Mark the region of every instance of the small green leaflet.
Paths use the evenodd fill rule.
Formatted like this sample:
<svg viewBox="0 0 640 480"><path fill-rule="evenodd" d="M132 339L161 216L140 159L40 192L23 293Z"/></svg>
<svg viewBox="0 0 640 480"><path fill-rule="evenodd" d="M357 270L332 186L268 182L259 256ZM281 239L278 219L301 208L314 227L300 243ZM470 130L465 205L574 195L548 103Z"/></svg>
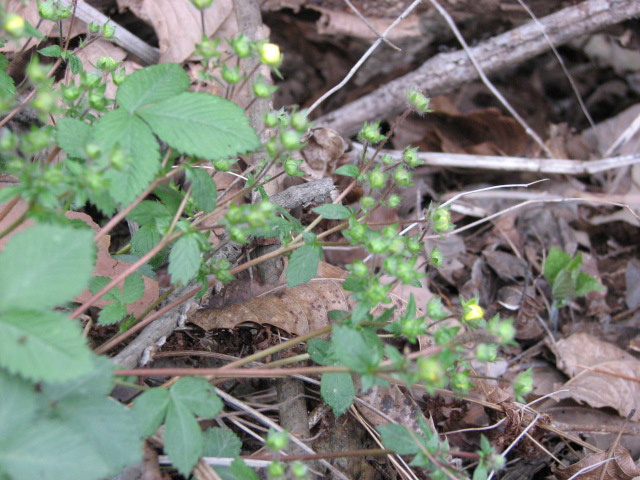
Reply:
<svg viewBox="0 0 640 480"><path fill-rule="evenodd" d="M192 412L198 416L209 418L215 417L223 408L223 403L217 395L213 386L206 379L199 377L183 377L170 388L171 397L174 401L182 403Z"/></svg>
<svg viewBox="0 0 640 480"><path fill-rule="evenodd" d="M332 343L337 356L341 364L346 366L352 370L359 373L369 373L377 368L384 355L384 348L380 340L372 330L359 330L351 327L339 325L333 325Z"/></svg>
<svg viewBox="0 0 640 480"><path fill-rule="evenodd" d="M334 172L335 174L345 176L352 177L356 177L361 174L357 166L352 164L347 164L337 168Z"/></svg>
<svg viewBox="0 0 640 480"><path fill-rule="evenodd" d="M136 71L129 75L118 88L116 99L121 107L132 113L144 106L151 105L175 96L187 90L190 84L189 77L178 64L170 63L165 63L148 67Z"/></svg>
<svg viewBox="0 0 640 480"><path fill-rule="evenodd" d="M0 98L9 98L14 96L16 91L15 88L15 84L12 78L4 71L0 70Z"/></svg>
<svg viewBox="0 0 640 480"><path fill-rule="evenodd" d="M42 55L48 57L52 57L56 58L60 57L62 53L62 48L58 45L53 45L46 47L39 50L37 52Z"/></svg>
<svg viewBox="0 0 640 480"><path fill-rule="evenodd" d="M318 264L322 256L322 247L318 245L305 245L291 254L287 268L286 275L287 283L289 288L305 283L312 279L317 273Z"/></svg>
<svg viewBox="0 0 640 480"><path fill-rule="evenodd" d="M197 273L199 269L201 260L200 250L198 241L195 235L185 235L177 240L173 247L169 256L169 273L171 276L172 283L179 283L186 285Z"/></svg>
<svg viewBox="0 0 640 480"><path fill-rule="evenodd" d="M385 447L401 455L411 455L416 454L420 451L420 447L413 438L411 433L407 427L397 424L389 424L376 427L381 436L382 442ZM416 436L415 432L413 435Z"/></svg>
<svg viewBox="0 0 640 480"><path fill-rule="evenodd" d="M144 392L136 398L132 409L137 419L142 435L147 437L155 433L162 424L170 401L170 396L168 390L161 388L153 388Z"/></svg>
<svg viewBox="0 0 640 480"><path fill-rule="evenodd" d="M344 219L349 217L353 214L350 209L342 205L332 204L325 204L319 206L312 209L314 212L319 214L328 219Z"/></svg>
<svg viewBox="0 0 640 480"><path fill-rule="evenodd" d="M336 416L342 415L351 405L355 396L355 388L350 374L346 373L324 373L321 379L321 394L323 401L331 407Z"/></svg>
<svg viewBox="0 0 640 480"><path fill-rule="evenodd" d="M202 454L204 443L202 432L198 423L195 417L183 403L173 401L169 404L165 424L165 432L164 437L165 445L165 449L175 467L184 475L188 476Z"/></svg>
<svg viewBox="0 0 640 480"><path fill-rule="evenodd" d="M225 428L217 427L210 427L204 433L204 440L205 444L203 452L203 456L214 457L220 457L233 458L240 455L242 447L242 440L233 432Z"/></svg>
<svg viewBox="0 0 640 480"><path fill-rule="evenodd" d="M70 157L77 158L85 158L85 147L91 135L91 126L80 119L69 117L63 117L58 120L56 127L56 141L59 147L63 149Z"/></svg>
<svg viewBox="0 0 640 480"><path fill-rule="evenodd" d="M307 341L307 351L313 361L320 365L327 366L336 365L338 364L338 360L335 354L333 344L323 339L314 338Z"/></svg>
<svg viewBox="0 0 640 480"><path fill-rule="evenodd" d="M199 208L205 212L209 212L213 211L216 205L217 197L217 188L210 174L207 170L200 168L193 168L187 165L186 170L186 177L192 182L191 186L193 198L198 208Z"/></svg>
<svg viewBox="0 0 640 480"><path fill-rule="evenodd" d="M149 225L155 225L157 221L162 219L164 220L171 221L172 215L166 205L156 201L144 200L131 211L127 216L128 219L137 223L142 226Z"/></svg>
<svg viewBox="0 0 640 480"><path fill-rule="evenodd" d="M141 227L134 235L131 240L132 253L140 258L160 242L163 236L156 230L155 226L149 224Z"/></svg>

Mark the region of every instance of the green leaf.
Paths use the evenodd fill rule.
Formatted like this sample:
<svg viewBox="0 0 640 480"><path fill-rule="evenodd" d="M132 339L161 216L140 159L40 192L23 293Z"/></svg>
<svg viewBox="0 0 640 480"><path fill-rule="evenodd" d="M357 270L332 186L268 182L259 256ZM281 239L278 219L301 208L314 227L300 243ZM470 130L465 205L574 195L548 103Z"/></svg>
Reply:
<svg viewBox="0 0 640 480"><path fill-rule="evenodd" d="M141 255L134 255L122 254L120 255L113 255L112 257L113 259L127 263L132 264L140 259ZM136 271L142 275L151 279L156 279L155 273L149 264L142 264Z"/></svg>
<svg viewBox="0 0 640 480"><path fill-rule="evenodd" d="M384 355L384 348L380 340L374 332L370 330L358 330L347 326L335 325L333 327L332 343L337 356L341 364L359 373L367 373L377 368Z"/></svg>
<svg viewBox="0 0 640 480"><path fill-rule="evenodd" d="M350 209L342 205L332 204L325 204L319 206L312 209L314 212L319 214L328 219L341 219L348 218L352 213Z"/></svg>
<svg viewBox="0 0 640 480"><path fill-rule="evenodd" d="M576 280L576 296L579 297L583 296L593 291L600 291L604 290L604 286L599 283L597 279L583 272L580 272Z"/></svg>
<svg viewBox="0 0 640 480"><path fill-rule="evenodd" d="M361 174L357 166L352 164L347 164L337 168L334 172L335 174L345 176L352 177L356 177Z"/></svg>
<svg viewBox="0 0 640 480"><path fill-rule="evenodd" d="M63 149L69 157L80 158L86 158L85 147L91 135L91 126L83 121L72 117L63 117L58 120L56 127L56 141L59 147Z"/></svg>
<svg viewBox="0 0 640 480"><path fill-rule="evenodd" d="M198 416L209 418L215 417L223 408L223 403L216 393L214 388L206 379L199 377L182 377L169 389L173 401L182 403L193 413Z"/></svg>
<svg viewBox="0 0 640 480"><path fill-rule="evenodd" d="M287 268L286 275L287 283L289 288L305 283L312 279L317 273L318 264L322 256L322 247L318 245L306 245L296 250L291 254Z"/></svg>
<svg viewBox="0 0 640 480"><path fill-rule="evenodd" d="M186 177L193 183L191 184L193 198L198 208L206 212L210 212L214 210L217 200L217 189L216 185L208 171L201 168L192 168L188 166L186 168Z"/></svg>
<svg viewBox="0 0 640 480"><path fill-rule="evenodd" d="M204 433L204 445L203 456L215 457L232 458L239 456L242 448L242 441L235 433L225 428L217 427L208 428Z"/></svg>
<svg viewBox="0 0 640 480"><path fill-rule="evenodd" d="M75 229L63 226L42 224L35 226L13 236L0 254L0 311L9 308L39 309L52 307L69 301L85 287L93 269L94 259L93 231Z"/></svg>
<svg viewBox="0 0 640 480"><path fill-rule="evenodd" d="M420 450L420 448L412 437L412 434L407 427L397 424L389 424L376 427L376 430L380 433L382 442L385 448L392 450L398 454L403 455L408 455L417 454ZM413 433L414 437L417 434Z"/></svg>
<svg viewBox="0 0 640 480"><path fill-rule="evenodd" d="M169 185L163 184L158 185L153 191L153 194L159 198L161 202L165 204L168 209L168 211L172 213L172 216L178 210L184 198L184 193L180 191L171 183Z"/></svg>
<svg viewBox="0 0 640 480"><path fill-rule="evenodd" d="M204 443L202 432L198 423L193 415L183 403L172 401L169 405L165 425L165 431L164 435L165 445L165 449L171 461L181 474L188 476L202 455Z"/></svg>
<svg viewBox="0 0 640 480"><path fill-rule="evenodd" d="M110 282L111 278L104 276L93 276L89 281L89 289L92 294L96 294ZM102 297L102 299L110 301L114 301L118 302L121 301L121 293L117 287L113 287L106 293Z"/></svg>
<svg viewBox="0 0 640 480"><path fill-rule="evenodd" d="M137 273L133 273L126 278L124 282L123 290L122 299L124 303L129 304L134 302L138 300L143 296L145 287L144 286L144 281L141 274Z"/></svg>
<svg viewBox="0 0 640 480"><path fill-rule="evenodd" d="M360 379L361 381L360 388L362 393L368 392L372 387L377 385L387 387L389 386L389 382L384 379L378 377L372 374L363 374Z"/></svg>
<svg viewBox="0 0 640 480"><path fill-rule="evenodd" d="M261 145L259 139L241 108L233 102L205 93L186 92L141 110L137 113L146 121L160 138L178 151L210 160L224 159L258 149Z"/></svg>
<svg viewBox="0 0 640 480"><path fill-rule="evenodd" d="M12 78L8 74L3 71L0 71L0 98L10 98L14 97L15 93L16 93L15 84Z"/></svg>
<svg viewBox="0 0 640 480"><path fill-rule="evenodd" d="M177 240L173 247L169 256L169 271L172 283L180 283L185 285L195 276L199 269L201 260L199 244L196 237L192 235L185 235Z"/></svg>
<svg viewBox="0 0 640 480"><path fill-rule="evenodd" d="M110 182L110 193L114 200L125 205L131 203L151 182L160 168L160 156L158 143L149 127L135 115L131 115L123 109L117 109L107 113L96 122L93 129L93 141L99 144L105 152L110 152L117 147L121 148L129 161L120 169L109 168L106 175Z"/></svg>
<svg viewBox="0 0 640 480"><path fill-rule="evenodd" d="M56 58L60 57L62 53L62 48L58 45L53 45L46 47L36 51L44 56L48 57L52 57Z"/></svg>
<svg viewBox="0 0 640 480"><path fill-rule="evenodd" d="M116 100L121 107L132 113L144 106L157 103L182 93L189 87L190 81L188 76L179 65L171 63L158 64L135 71L126 78L119 87L116 96Z"/></svg>
<svg viewBox="0 0 640 480"><path fill-rule="evenodd" d="M231 468L231 472L237 480L258 480L259 478L256 472L252 469L240 458L236 458L232 463Z"/></svg>
<svg viewBox="0 0 640 480"><path fill-rule="evenodd" d="M57 382L72 379L88 373L93 367L91 351L87 347L78 324L71 321L63 315L57 312L11 309L0 314L0 365L11 373L15 373L31 380Z"/></svg>
<svg viewBox="0 0 640 480"><path fill-rule="evenodd" d="M103 326L107 325L111 325L116 323L120 321L127 315L127 311L126 307L123 303L117 302L103 307L98 316L98 324Z"/></svg>
<svg viewBox="0 0 640 480"><path fill-rule="evenodd" d="M155 225L157 219L164 219L169 220L172 218L172 214L166 206L160 202L148 200L144 200L131 211L127 216L128 219L137 223L142 226L149 225Z"/></svg>
<svg viewBox="0 0 640 480"><path fill-rule="evenodd" d="M543 269L543 273L545 278L549 283L553 283L558 273L568 265L571 259L571 256L560 249L553 247L549 252L545 261Z"/></svg>
<svg viewBox="0 0 640 480"><path fill-rule="evenodd" d="M0 403L0 443L4 436L8 436L10 432L15 432L27 425L35 417L37 404L34 385L15 375L11 375L0 368L0 392L2 392L2 400Z"/></svg>
<svg viewBox="0 0 640 480"><path fill-rule="evenodd" d="M112 392L114 385L114 379L113 375L114 365L111 360L103 356L93 356L93 368L89 373L80 377L66 382L50 383L42 383L41 388L42 392L50 404L55 404L72 397L104 397Z"/></svg>
<svg viewBox="0 0 640 480"><path fill-rule="evenodd" d="M322 339L314 338L307 341L307 351L313 361L319 365L328 366L337 365L338 361L333 346L330 342Z"/></svg>
<svg viewBox="0 0 640 480"><path fill-rule="evenodd" d="M135 421L133 414L122 405L108 397L97 398L93 397L78 397L61 402L55 406L55 415L63 421L84 438L86 443L92 447L109 467L108 477L118 474L123 468L140 461L142 456L141 439L138 425Z"/></svg>
<svg viewBox="0 0 640 480"><path fill-rule="evenodd" d="M111 470L92 445L88 444L85 437L72 429L70 425L58 420L44 419L38 422L25 425L22 429L12 432L10 437L0 438L0 465L9 475L12 480L31 480L35 479L44 480L77 480L98 479L112 476Z"/></svg>
<svg viewBox="0 0 640 480"><path fill-rule="evenodd" d="M321 379L321 394L323 401L331 407L336 416L342 415L351 405L355 396L355 388L350 374L346 373L324 373Z"/></svg>
<svg viewBox="0 0 640 480"><path fill-rule="evenodd" d="M137 397L134 401L134 405L132 409L134 415L137 419L140 430L143 437L147 437L156 432L164 420L170 401L170 397L169 393L166 389L158 387L148 390Z"/></svg>
<svg viewBox="0 0 640 480"><path fill-rule="evenodd" d="M70 68L72 73L76 75L83 71L83 66L82 61L77 55L73 54L69 56L68 61Z"/></svg>

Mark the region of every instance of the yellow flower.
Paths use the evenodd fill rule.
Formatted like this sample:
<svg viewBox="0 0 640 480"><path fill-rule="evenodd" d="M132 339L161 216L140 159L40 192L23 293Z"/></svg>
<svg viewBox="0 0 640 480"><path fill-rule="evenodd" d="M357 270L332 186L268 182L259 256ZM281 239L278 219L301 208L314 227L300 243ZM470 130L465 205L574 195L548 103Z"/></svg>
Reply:
<svg viewBox="0 0 640 480"><path fill-rule="evenodd" d="M463 321L469 322L480 319L484 318L484 311L482 307L475 303L471 303L464 306L463 317Z"/></svg>
<svg viewBox="0 0 640 480"><path fill-rule="evenodd" d="M17 37L21 36L24 32L25 28L25 20L20 16L16 14L8 14L5 19L3 27L5 31L14 36Z"/></svg>
<svg viewBox="0 0 640 480"><path fill-rule="evenodd" d="M261 61L265 64L271 66L278 66L282 61L282 55L279 46L273 43L263 43L259 48L259 53Z"/></svg>

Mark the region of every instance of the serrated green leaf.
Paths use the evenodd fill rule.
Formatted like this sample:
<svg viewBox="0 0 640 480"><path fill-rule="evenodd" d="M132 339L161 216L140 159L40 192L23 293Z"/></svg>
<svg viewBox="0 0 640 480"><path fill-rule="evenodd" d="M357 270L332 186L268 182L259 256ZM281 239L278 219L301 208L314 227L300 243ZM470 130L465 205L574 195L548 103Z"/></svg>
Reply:
<svg viewBox="0 0 640 480"><path fill-rule="evenodd" d="M127 263L132 264L140 259L141 255L136 255L122 254L120 255L113 255L112 258L119 261ZM156 279L155 273L149 264L143 264L135 271L142 275L151 279Z"/></svg>
<svg viewBox="0 0 640 480"><path fill-rule="evenodd" d="M389 424L387 425L376 426L376 430L380 433L382 442L385 448L392 450L398 454L403 455L408 455L417 454L420 450L420 446L416 444L408 428L402 425L396 424Z"/></svg>
<svg viewBox="0 0 640 480"><path fill-rule="evenodd" d="M79 119L68 117L63 117L58 120L56 127L56 141L59 147L63 149L69 157L80 158L86 158L85 147L91 135L91 126Z"/></svg>
<svg viewBox="0 0 640 480"><path fill-rule="evenodd" d="M34 385L15 375L11 375L0 368L0 392L2 392L2 401L0 401L0 442L11 432L17 431L29 423L35 416L37 407L35 389Z"/></svg>
<svg viewBox="0 0 640 480"><path fill-rule="evenodd" d="M127 311L126 307L123 303L117 302L103 307L98 316L98 324L103 326L107 325L111 325L120 321L127 315Z"/></svg>
<svg viewBox="0 0 640 480"><path fill-rule="evenodd" d="M182 402L171 401L168 408L165 425L164 442L165 440L165 449L171 461L181 474L188 476L202 455L203 448L204 444L203 435L199 425L194 416Z"/></svg>
<svg viewBox="0 0 640 480"><path fill-rule="evenodd" d="M195 276L199 269L201 258L199 245L195 236L189 235L185 235L177 240L173 247L169 256L169 273L171 276L172 283L180 283L184 285Z"/></svg>
<svg viewBox="0 0 640 480"><path fill-rule="evenodd" d="M74 75L76 75L83 71L83 66L82 61L77 55L73 54L69 56L68 61L71 71Z"/></svg>
<svg viewBox="0 0 640 480"><path fill-rule="evenodd" d="M576 280L576 296L579 297L586 295L593 291L600 291L604 290L604 286L599 283L597 279L583 272L580 272Z"/></svg>
<svg viewBox="0 0 640 480"><path fill-rule="evenodd" d="M92 276L89 281L89 289L92 294L96 294L98 292L108 284L111 280L111 278L104 276ZM120 292L117 287L113 287L113 288L103 295L102 298L109 301L120 301L121 297Z"/></svg>
<svg viewBox="0 0 640 480"><path fill-rule="evenodd" d="M204 445L203 456L233 458L240 455L242 447L242 441L235 433L225 428L217 427L208 428L204 433Z"/></svg>
<svg viewBox="0 0 640 480"><path fill-rule="evenodd" d="M326 340L314 338L307 342L307 351L313 361L319 365L328 366L336 365L338 361L332 344Z"/></svg>
<svg viewBox="0 0 640 480"><path fill-rule="evenodd" d="M125 79L119 87L116 96L116 100L121 107L132 113L144 106L157 103L182 93L189 87L190 81L188 76L179 65L171 63L166 63L147 67L134 72Z"/></svg>
<svg viewBox="0 0 640 480"><path fill-rule="evenodd" d="M348 326L334 325L333 328L332 343L337 356L341 364L359 373L366 373L372 371L378 366L384 355L384 348L380 340L374 332L370 330L358 330Z"/></svg>
<svg viewBox="0 0 640 480"><path fill-rule="evenodd" d="M314 212L319 214L328 219L343 219L348 218L352 214L351 210L346 207L342 205L332 204L324 204L319 206L312 209Z"/></svg>
<svg viewBox="0 0 640 480"><path fill-rule="evenodd" d="M0 71L0 98L10 98L14 96L16 92L15 85L14 81L8 74L3 71Z"/></svg>
<svg viewBox="0 0 640 480"><path fill-rule="evenodd" d="M204 93L186 92L151 106L140 109L138 113L161 139L178 151L210 160L224 159L258 149L261 145L259 139L241 108L234 103L216 96Z"/></svg>
<svg viewBox="0 0 640 480"><path fill-rule="evenodd" d="M85 287L93 269L94 259L93 230L79 230L63 226L42 224L35 226L13 236L0 254L0 311L9 308L39 309L52 307L69 301Z"/></svg>
<svg viewBox="0 0 640 480"><path fill-rule="evenodd" d="M317 274L318 265L322 255L322 247L315 245L306 245L294 251L290 257L286 272L286 276L288 287L291 288L309 281Z"/></svg>
<svg viewBox="0 0 640 480"><path fill-rule="evenodd" d="M543 269L543 274L545 278L549 283L553 283L558 273L568 265L571 260L571 256L555 246L549 252L545 261Z"/></svg>
<svg viewBox="0 0 640 480"><path fill-rule="evenodd" d="M134 302L140 299L144 294L145 287L144 285L144 281L141 274L137 273L133 273L126 278L124 283L122 299L125 304L129 304Z"/></svg>
<svg viewBox="0 0 640 480"><path fill-rule="evenodd" d="M140 432L134 418L133 414L122 405L108 397L97 398L93 397L77 397L58 403L55 407L56 416L85 439L86 443L92 447L109 467L108 477L118 474L124 468L141 460L142 454L142 444Z"/></svg>
<svg viewBox="0 0 640 480"><path fill-rule="evenodd" d="M338 175L346 176L350 177L354 177L354 178L361 174L357 166L352 164L345 164L347 165L343 165L335 170L334 173Z"/></svg>
<svg viewBox="0 0 640 480"><path fill-rule="evenodd" d="M147 437L156 432L165 418L170 400L169 392L163 388L153 388L136 397L132 410L139 426L142 436Z"/></svg>
<svg viewBox="0 0 640 480"><path fill-rule="evenodd" d="M88 374L67 382L49 383L43 383L41 386L42 393L51 406L66 399L74 397L104 397L112 392L114 384L114 379L113 375L114 365L111 360L103 356L93 356L93 367Z"/></svg>
<svg viewBox="0 0 640 480"><path fill-rule="evenodd" d="M231 468L231 472L237 480L258 480L259 478L256 472L250 467L240 458L236 458L232 463Z"/></svg>
<svg viewBox="0 0 640 480"><path fill-rule="evenodd" d="M141 257L159 243L163 239L162 235L158 232L154 226L150 225L145 225L140 228L133 236L131 240L132 253L136 256Z"/></svg>
<svg viewBox="0 0 640 480"><path fill-rule="evenodd" d="M35 479L44 480L96 480L110 476L111 469L105 464L104 460L87 441L85 437L73 430L70 425L58 420L44 419L36 423L32 423L14 432L7 438L0 440L0 465L9 475L12 480L31 480Z"/></svg>
<svg viewBox="0 0 640 480"><path fill-rule="evenodd" d="M153 194L158 197L163 204L165 204L169 212L175 213L179 208L184 198L184 193L173 186L164 184L160 184L153 190Z"/></svg>
<svg viewBox="0 0 640 480"><path fill-rule="evenodd" d="M60 57L62 53L62 48L58 45L53 45L46 47L36 51L44 56L48 57L52 57L56 58Z"/></svg>
<svg viewBox="0 0 640 480"><path fill-rule="evenodd" d="M214 388L206 379L199 377L183 377L178 380L170 389L171 398L176 402L182 403L193 413L198 416L209 418L215 417L223 408L223 403L216 393Z"/></svg>
<svg viewBox="0 0 640 480"><path fill-rule="evenodd" d="M206 170L199 168L193 168L186 166L186 172L187 178L191 181L192 195L197 207L205 212L210 212L214 210L217 200L217 188L210 174Z"/></svg>
<svg viewBox="0 0 640 480"><path fill-rule="evenodd" d="M43 381L56 382L68 380L87 374L93 368L92 355L83 338L78 324L57 312L11 309L3 312L0 316L0 365L9 371L35 381Z"/></svg>
<svg viewBox="0 0 640 480"><path fill-rule="evenodd" d="M346 373L324 373L321 379L321 394L323 401L331 407L336 416L342 415L351 405L355 396L355 388L350 374Z"/></svg>
<svg viewBox="0 0 640 480"><path fill-rule="evenodd" d="M6 71L8 67L8 61L7 57L3 54L0 53L0 71Z"/></svg>
<svg viewBox="0 0 640 480"><path fill-rule="evenodd" d="M92 141L100 145L106 153L110 152L116 147L122 148L127 160L126 164L119 170L112 168L108 170L106 175L110 183L110 193L114 200L125 205L131 203L151 182L160 168L160 160L159 145L150 128L138 117L130 114L123 109L116 109L105 114L97 121L93 128Z"/></svg>

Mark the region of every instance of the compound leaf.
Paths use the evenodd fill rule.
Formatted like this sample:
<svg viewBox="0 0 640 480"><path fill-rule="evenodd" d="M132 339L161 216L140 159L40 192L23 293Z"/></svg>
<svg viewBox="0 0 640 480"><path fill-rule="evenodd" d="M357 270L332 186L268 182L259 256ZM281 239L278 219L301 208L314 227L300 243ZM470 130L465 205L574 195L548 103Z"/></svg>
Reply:
<svg viewBox="0 0 640 480"><path fill-rule="evenodd" d="M210 418L214 417L222 410L223 406L222 402L216 393L214 388L206 379L199 377L184 377L179 380L171 387L170 392L172 398L175 402L179 402L186 406L194 415Z"/></svg>
<svg viewBox="0 0 640 480"><path fill-rule="evenodd" d="M64 150L68 156L76 158L85 158L85 146L91 135L91 126L79 119L70 117L63 117L58 120L56 127L56 139L58 146Z"/></svg>
<svg viewBox="0 0 640 480"><path fill-rule="evenodd" d="M233 458L240 455L242 447L242 441L235 433L225 428L217 427L208 428L204 433L204 445L203 456L218 457Z"/></svg>
<svg viewBox="0 0 640 480"><path fill-rule="evenodd" d="M155 433L162 423L165 417L170 400L169 392L163 388L153 388L139 395L136 399L132 410L138 421L142 435L147 437Z"/></svg>

